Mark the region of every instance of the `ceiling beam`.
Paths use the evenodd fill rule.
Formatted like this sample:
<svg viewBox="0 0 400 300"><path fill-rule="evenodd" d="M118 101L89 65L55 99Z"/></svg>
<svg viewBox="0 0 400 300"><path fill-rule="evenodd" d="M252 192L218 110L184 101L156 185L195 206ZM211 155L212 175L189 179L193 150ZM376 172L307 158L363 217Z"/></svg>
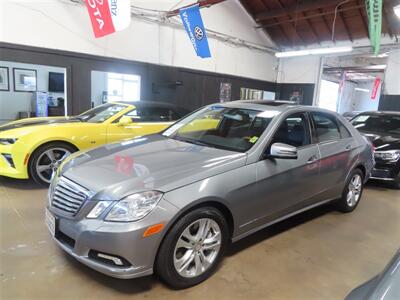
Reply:
<svg viewBox="0 0 400 300"><path fill-rule="evenodd" d="M296 18L296 20L292 19L276 22L274 23L262 24L256 27L259 28L265 28L277 26L281 24L290 23L292 23L296 21L305 20L318 17L323 17L326 15L329 15L334 14L334 10L325 12L320 9L319 8L319 13ZM349 7L341 8L343 9L338 9L337 12L342 12L351 10L356 9L360 9L364 7L366 5L362 4L357 5ZM326 22L328 21L324 18L323 18L325 23Z"/></svg>
<svg viewBox="0 0 400 300"><path fill-rule="evenodd" d="M337 5L341 0L326 0L322 1L308 0L304 0L300 2L290 5L286 7L281 7L277 9L270 10L266 10L256 14L254 19L258 22L264 20L272 19L273 18L282 16L293 13L307 11L325 7L333 5Z"/></svg>
<svg viewBox="0 0 400 300"><path fill-rule="evenodd" d="M342 12L339 12L338 14L344 26L345 30L346 33L350 41L353 42L353 38L351 32L351 30L350 30L346 20L345 19Z"/></svg>

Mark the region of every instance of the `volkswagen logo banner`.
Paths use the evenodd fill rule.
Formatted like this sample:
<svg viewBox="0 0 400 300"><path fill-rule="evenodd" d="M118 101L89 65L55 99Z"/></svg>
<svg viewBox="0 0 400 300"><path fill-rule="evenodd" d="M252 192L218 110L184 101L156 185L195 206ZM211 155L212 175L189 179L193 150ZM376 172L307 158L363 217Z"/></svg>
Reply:
<svg viewBox="0 0 400 300"><path fill-rule="evenodd" d="M211 57L211 55L209 47L206 32L202 20L200 12L199 6L197 3L196 5L180 9L180 15L184 26L191 42L192 43L197 55L202 58L206 58Z"/></svg>

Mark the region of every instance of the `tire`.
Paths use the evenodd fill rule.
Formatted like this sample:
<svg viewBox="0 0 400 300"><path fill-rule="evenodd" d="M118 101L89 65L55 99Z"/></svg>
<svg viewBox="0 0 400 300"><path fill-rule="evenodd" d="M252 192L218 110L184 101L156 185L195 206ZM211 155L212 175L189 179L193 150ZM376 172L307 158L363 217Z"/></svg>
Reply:
<svg viewBox="0 0 400 300"><path fill-rule="evenodd" d="M198 284L210 277L215 271L218 265L221 261L229 241L229 230L227 221L221 212L217 209L213 207L202 207L189 212L178 220L172 227L164 239L160 247L156 258L155 269L160 278L170 287L176 289L181 289L190 287ZM209 230L203 237L202 241L194 238L199 235L200 227L205 221L208 226ZM184 265L190 260L186 267L182 267L182 272L177 271L179 267ZM218 248L218 228L219 230L220 243ZM197 241L191 243L190 240ZM215 248L210 248L211 244ZM187 239L188 235L191 239ZM210 242L206 243L207 239Z"/></svg>
<svg viewBox="0 0 400 300"><path fill-rule="evenodd" d="M363 172L359 169L353 170L346 183L341 197L336 204L338 210L344 213L348 213L353 211L358 205L361 199L364 185L364 176ZM351 195L354 196L355 197L351 197Z"/></svg>
<svg viewBox="0 0 400 300"><path fill-rule="evenodd" d="M77 151L77 149L70 145L65 143L59 142L55 142L41 146L34 151L29 161L28 167L28 171L30 176L33 180L39 184L43 185L48 186L53 172L57 170L63 159L70 154Z"/></svg>

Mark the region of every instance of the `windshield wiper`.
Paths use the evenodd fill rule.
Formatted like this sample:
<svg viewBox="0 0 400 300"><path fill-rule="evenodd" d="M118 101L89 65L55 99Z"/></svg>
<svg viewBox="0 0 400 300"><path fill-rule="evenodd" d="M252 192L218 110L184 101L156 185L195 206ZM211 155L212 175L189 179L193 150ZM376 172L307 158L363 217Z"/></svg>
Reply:
<svg viewBox="0 0 400 300"><path fill-rule="evenodd" d="M181 137L179 136L174 136L173 139L174 139L185 142L197 145L209 147L216 148L215 146L204 142L188 138Z"/></svg>

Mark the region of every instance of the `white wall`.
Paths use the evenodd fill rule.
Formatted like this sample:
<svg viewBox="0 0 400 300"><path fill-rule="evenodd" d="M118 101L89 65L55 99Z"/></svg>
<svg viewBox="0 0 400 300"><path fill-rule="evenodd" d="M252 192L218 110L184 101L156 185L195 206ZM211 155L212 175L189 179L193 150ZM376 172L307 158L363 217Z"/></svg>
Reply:
<svg viewBox="0 0 400 300"><path fill-rule="evenodd" d="M393 51L389 53L387 64L387 68L385 72L384 83L384 94L391 95L400 95L400 50L396 50L398 51Z"/></svg>
<svg viewBox="0 0 400 300"><path fill-rule="evenodd" d="M321 56L305 56L303 57L283 58L279 59L278 83L312 83L316 84L319 80L321 64Z"/></svg>
<svg viewBox="0 0 400 300"><path fill-rule="evenodd" d="M64 68L53 67L40 65L27 64L4 61L0 61L0 66L4 66L9 68L9 83L10 91L0 91L0 122L14 120L18 117L18 112L28 111L32 111L32 104L34 93L30 92L14 92L13 72L13 68L32 69L37 70L37 90L39 91L48 92L48 76L49 72L66 73ZM64 93L48 93L56 98L61 97L65 98Z"/></svg>
<svg viewBox="0 0 400 300"><path fill-rule="evenodd" d="M183 27L179 29L153 23L136 18L132 19L129 29L95 40L92 30L89 17L85 6L65 0L0 0L0 40L5 42L72 51L153 63L165 65L177 66L228 74L270 81L275 81L276 73L273 69L277 62L274 56L268 53L244 47L234 46L213 38L208 38L213 58L203 59L197 57ZM254 28L255 24L237 0L231 0L201 10L205 27L261 45L268 45L272 44L265 34ZM169 10L178 1L174 0L146 1L134 1L135 6L164 10ZM180 5L193 2L188 0Z"/></svg>

